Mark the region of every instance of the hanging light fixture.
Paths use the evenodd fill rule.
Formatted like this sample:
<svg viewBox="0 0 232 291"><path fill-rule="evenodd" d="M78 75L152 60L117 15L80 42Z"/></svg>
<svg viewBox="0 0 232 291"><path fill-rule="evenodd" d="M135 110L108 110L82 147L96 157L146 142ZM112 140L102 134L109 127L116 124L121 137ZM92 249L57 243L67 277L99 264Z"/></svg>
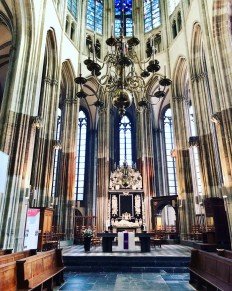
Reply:
<svg viewBox="0 0 232 291"><path fill-rule="evenodd" d="M165 89L171 84L171 80L166 77L166 70L164 67L164 75L159 74L160 66L159 61L155 59L155 47L154 36L150 37L151 50L149 59L141 60L138 55L136 47L140 44L140 40L134 35L134 25L132 32L132 37L127 40L124 35L124 24L125 8L127 4L127 0L120 0L122 14L121 25L121 32L119 37L115 37L113 33L114 29L112 24L111 37L106 40L108 51L102 61L97 58L96 53L98 47L95 40L95 34L93 43L89 43L88 48L88 58L83 62L91 73L91 78L94 78L98 86L97 90L92 94L85 93L85 85L90 77L88 79L83 77L81 71L81 66L80 64L79 75L75 80L79 89L76 95L79 98L84 98L95 95L98 100L92 104L101 109L106 108L106 102L104 97L108 96L108 100L113 106L117 108L118 112L122 117L125 113L127 108L131 106L134 100L137 110L148 107L151 103L150 98L155 96L159 100L166 95ZM149 85L154 83L159 78L159 88L153 92L150 92Z"/></svg>

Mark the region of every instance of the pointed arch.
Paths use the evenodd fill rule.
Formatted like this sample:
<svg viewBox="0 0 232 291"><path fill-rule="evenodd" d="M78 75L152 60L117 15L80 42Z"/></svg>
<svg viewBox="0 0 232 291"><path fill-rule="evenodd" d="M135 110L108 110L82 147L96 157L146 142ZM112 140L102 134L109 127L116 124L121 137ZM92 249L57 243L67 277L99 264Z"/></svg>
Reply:
<svg viewBox="0 0 232 291"><path fill-rule="evenodd" d="M73 98L75 93L75 89L74 91L75 86L74 77L75 79L75 74L73 66L70 60L66 60L62 65L62 71L61 76L62 74L61 81L61 97L64 98L65 98L66 95L69 98Z"/></svg>
<svg viewBox="0 0 232 291"><path fill-rule="evenodd" d="M185 96L185 88L188 71L187 68L187 62L185 58L183 57L179 57L178 61L177 59L177 64L176 64L172 80L173 80L173 90L174 96Z"/></svg>
<svg viewBox="0 0 232 291"><path fill-rule="evenodd" d="M46 72L46 76L52 79L53 79L57 80L58 74L58 63L57 44L56 37L54 29L53 30L52 28L48 30L46 38L46 43L45 52L46 58L49 58L49 60L47 64Z"/></svg>
<svg viewBox="0 0 232 291"><path fill-rule="evenodd" d="M200 70L201 72L202 64L201 62L202 58L202 46L203 48L202 39L202 32L201 27L199 23L195 23L193 27L192 39L191 46L191 64L192 74L195 75L199 74Z"/></svg>

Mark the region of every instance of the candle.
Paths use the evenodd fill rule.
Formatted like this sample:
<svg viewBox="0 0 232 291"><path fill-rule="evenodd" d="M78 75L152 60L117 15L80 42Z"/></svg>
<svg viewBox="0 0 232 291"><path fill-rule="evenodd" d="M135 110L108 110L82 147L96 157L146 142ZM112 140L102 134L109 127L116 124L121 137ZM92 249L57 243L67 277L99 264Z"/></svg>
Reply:
<svg viewBox="0 0 232 291"><path fill-rule="evenodd" d="M164 65L164 75L166 78L166 65Z"/></svg>
<svg viewBox="0 0 232 291"><path fill-rule="evenodd" d="M113 38L114 32L114 24L112 22L111 29L111 35Z"/></svg>

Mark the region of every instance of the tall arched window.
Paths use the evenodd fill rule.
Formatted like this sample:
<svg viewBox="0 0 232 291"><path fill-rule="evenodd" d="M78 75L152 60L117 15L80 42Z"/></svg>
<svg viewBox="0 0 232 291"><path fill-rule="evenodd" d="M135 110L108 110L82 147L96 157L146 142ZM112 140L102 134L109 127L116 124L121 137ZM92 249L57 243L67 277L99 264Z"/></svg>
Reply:
<svg viewBox="0 0 232 291"><path fill-rule="evenodd" d="M171 152L174 146L173 134L173 130L172 113L170 108L169 108L164 112L163 119L164 140L165 148L165 153L166 165L167 173L168 193L170 195L176 195L177 193L176 169L175 161L171 154Z"/></svg>
<svg viewBox="0 0 232 291"><path fill-rule="evenodd" d="M144 27L145 33L151 31L151 30L156 28L161 24L160 17L160 9L159 0L144 0Z"/></svg>
<svg viewBox="0 0 232 291"><path fill-rule="evenodd" d="M72 15L73 15L75 19L77 19L78 9L77 11L78 4L78 0L68 0L67 3L68 10L69 10Z"/></svg>
<svg viewBox="0 0 232 291"><path fill-rule="evenodd" d="M122 165L125 160L127 161L128 165L132 165L132 128L131 123L128 117L127 116L123 116L120 122L119 127L119 147L120 165Z"/></svg>
<svg viewBox="0 0 232 291"><path fill-rule="evenodd" d="M168 3L168 9L169 15L171 15L175 9L178 4L179 4L180 0L169 0Z"/></svg>
<svg viewBox="0 0 232 291"><path fill-rule="evenodd" d="M86 28L98 32L96 33L102 34L103 32L103 0L88 0L87 6L86 19Z"/></svg>
<svg viewBox="0 0 232 291"><path fill-rule="evenodd" d="M53 174L52 191L52 196L54 197L56 192L57 174L58 163L59 153L59 148L57 147L55 147L54 152L55 150L54 157L54 161ZM57 117L56 134L55 139L58 143L60 141L61 135L61 109L59 108L58 107Z"/></svg>
<svg viewBox="0 0 232 291"><path fill-rule="evenodd" d="M122 33L123 33L124 36L132 36L133 32L133 28L132 11L132 0L115 0L115 36L119 37L118 36Z"/></svg>
<svg viewBox="0 0 232 291"><path fill-rule="evenodd" d="M80 201L84 199L84 186L85 176L86 148L87 128L88 123L87 122L87 118L84 112L80 110L78 119L77 140L76 161L75 185L75 193L76 201Z"/></svg>

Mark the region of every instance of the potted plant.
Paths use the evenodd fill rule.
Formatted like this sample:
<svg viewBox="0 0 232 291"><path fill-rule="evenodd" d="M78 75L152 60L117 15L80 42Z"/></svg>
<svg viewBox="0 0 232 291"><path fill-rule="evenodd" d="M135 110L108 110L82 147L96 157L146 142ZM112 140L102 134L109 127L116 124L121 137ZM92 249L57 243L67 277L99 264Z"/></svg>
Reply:
<svg viewBox="0 0 232 291"><path fill-rule="evenodd" d="M87 229L85 229L83 233L84 241L84 250L86 251L90 251L90 249L91 239L93 235L93 231L89 228Z"/></svg>

